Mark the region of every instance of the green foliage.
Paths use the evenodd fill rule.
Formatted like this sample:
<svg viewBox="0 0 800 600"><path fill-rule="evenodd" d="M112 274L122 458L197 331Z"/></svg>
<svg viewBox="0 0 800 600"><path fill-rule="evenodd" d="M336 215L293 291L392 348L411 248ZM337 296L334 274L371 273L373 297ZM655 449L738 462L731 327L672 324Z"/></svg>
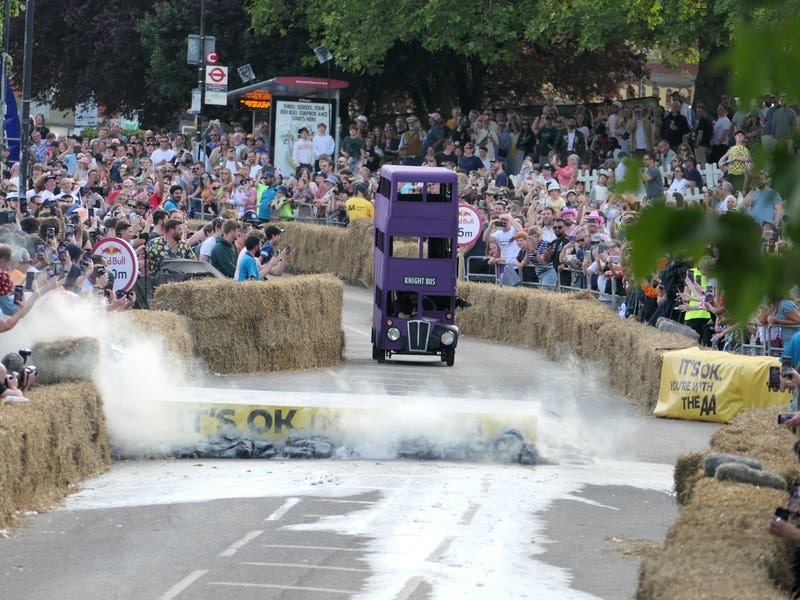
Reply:
<svg viewBox="0 0 800 600"><path fill-rule="evenodd" d="M658 260L665 255L690 257L696 260L712 246L717 257L714 273L724 291L726 304L732 317L741 324L748 321L765 298L785 296L790 288L800 283L800 227L800 160L780 145L774 153L759 149L754 152L754 172L766 167L773 175L773 186L782 196L787 223L782 233L794 246L779 254L765 254L761 252L762 241L759 229L747 215L732 213L719 217L699 209L677 211L662 207L650 208L643 211L639 220L627 230L633 245L632 261L635 273L646 276L653 270ZM743 107L757 106L764 95L783 92L791 100L800 100L800 48L795 42L800 36L800 19L797 2L756 2L752 0L724 0L716 6L717 15L726 10L732 45L716 64L717 69L730 71L731 90Z"/></svg>
<svg viewBox="0 0 800 600"><path fill-rule="evenodd" d="M425 51L432 53L448 51L467 59L477 58L485 66L520 56L521 45L525 42L543 49L569 41L576 42L578 52L603 50L610 41L634 44L644 48L662 42L680 47L683 40L691 40L693 27L699 27L704 5L693 0L675 0L668 5L635 0L625 3L608 0L577 0L567 3L556 0L432 0L423 3L410 0L309 0L300 4L290 0L250 0L247 5L255 31L281 35L293 29L308 30L312 44L321 43L332 49L338 66L353 73L380 73L390 51L399 43L418 42Z"/></svg>

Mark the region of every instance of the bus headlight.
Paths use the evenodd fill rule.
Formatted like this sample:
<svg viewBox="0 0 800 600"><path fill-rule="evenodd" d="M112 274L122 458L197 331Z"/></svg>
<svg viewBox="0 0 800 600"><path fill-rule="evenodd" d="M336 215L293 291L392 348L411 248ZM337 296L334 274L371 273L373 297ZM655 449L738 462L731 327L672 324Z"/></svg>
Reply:
<svg viewBox="0 0 800 600"><path fill-rule="evenodd" d="M441 344L445 346L451 346L455 341L455 334L451 331L446 331L441 335L440 340Z"/></svg>
<svg viewBox="0 0 800 600"><path fill-rule="evenodd" d="M390 341L396 341L400 339L400 333L399 329L395 327L392 327L387 330L387 336Z"/></svg>

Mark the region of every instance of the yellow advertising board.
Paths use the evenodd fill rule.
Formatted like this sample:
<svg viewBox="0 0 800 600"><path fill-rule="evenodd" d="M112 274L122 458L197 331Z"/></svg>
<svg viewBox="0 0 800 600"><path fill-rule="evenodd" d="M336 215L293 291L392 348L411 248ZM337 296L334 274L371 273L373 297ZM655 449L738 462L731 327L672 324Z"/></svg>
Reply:
<svg viewBox="0 0 800 600"><path fill-rule="evenodd" d="M292 433L321 434L335 439L382 432L389 437L417 434L437 437L462 436L495 437L513 428L528 441L535 441L537 420L528 405L498 401L488 403L462 402L457 406L447 403L446 399L385 397L375 396L356 399L337 394L288 393L247 390L238 390L233 398L229 391L203 388L191 388L183 393L175 393L165 405L170 407L171 419L178 437L200 439L222 434L238 434L249 438L283 441Z"/></svg>
<svg viewBox="0 0 800 600"><path fill-rule="evenodd" d="M653 412L656 416L683 419L727 423L742 410L753 408L764 408L780 404L788 404L792 398L789 392L779 392L780 360L774 357L755 357L692 348L663 353L658 402Z"/></svg>

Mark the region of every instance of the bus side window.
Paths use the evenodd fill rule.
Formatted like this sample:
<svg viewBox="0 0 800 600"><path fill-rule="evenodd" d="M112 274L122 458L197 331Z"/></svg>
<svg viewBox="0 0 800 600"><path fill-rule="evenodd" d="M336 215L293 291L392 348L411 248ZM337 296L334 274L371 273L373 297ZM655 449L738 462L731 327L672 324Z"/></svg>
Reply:
<svg viewBox="0 0 800 600"><path fill-rule="evenodd" d="M396 183L397 189L397 201L409 201L420 202L423 200L421 183L407 182L399 181Z"/></svg>
<svg viewBox="0 0 800 600"><path fill-rule="evenodd" d="M385 233L381 229L375 228L375 248L385 253L386 252L385 245Z"/></svg>
<svg viewBox="0 0 800 600"><path fill-rule="evenodd" d="M449 238L428 238L428 258L452 258L452 246Z"/></svg>
<svg viewBox="0 0 800 600"><path fill-rule="evenodd" d="M452 188L451 184L441 183L428 184L427 193L427 202L434 202L449 203L452 199Z"/></svg>

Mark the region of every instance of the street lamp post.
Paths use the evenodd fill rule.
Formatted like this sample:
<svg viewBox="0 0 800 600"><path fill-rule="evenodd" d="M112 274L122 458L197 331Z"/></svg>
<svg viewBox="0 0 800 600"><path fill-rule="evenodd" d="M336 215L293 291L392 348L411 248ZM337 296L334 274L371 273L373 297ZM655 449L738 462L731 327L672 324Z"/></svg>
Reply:
<svg viewBox="0 0 800 600"><path fill-rule="evenodd" d="M331 66L334 56L326 46L319 46L313 50L320 64L326 64L327 68L327 99L330 108L331 100ZM341 129L338 117L338 100L336 106L336 119L335 142L336 149L338 149L340 145L340 133Z"/></svg>
<svg viewBox="0 0 800 600"><path fill-rule="evenodd" d="M35 0L28 0L25 10L26 15L25 24L24 49L22 103L20 143L20 167L18 193L21 199L26 197L28 176L29 156L27 145L30 134L30 111L31 97L33 41L35 4Z"/></svg>

